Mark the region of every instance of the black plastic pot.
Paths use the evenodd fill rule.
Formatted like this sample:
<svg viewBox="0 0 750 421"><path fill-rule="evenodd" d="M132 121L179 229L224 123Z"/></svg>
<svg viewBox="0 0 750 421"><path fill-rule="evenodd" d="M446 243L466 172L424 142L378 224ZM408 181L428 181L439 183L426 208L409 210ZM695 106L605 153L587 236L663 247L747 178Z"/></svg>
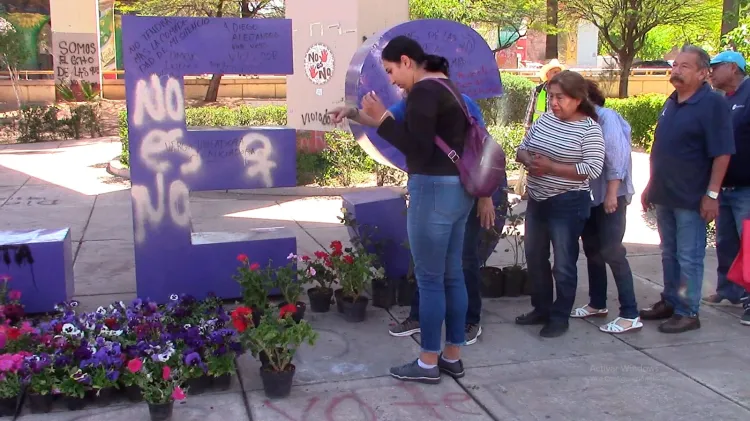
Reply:
<svg viewBox="0 0 750 421"><path fill-rule="evenodd" d="M330 311L331 302L333 295L333 289L327 288L314 287L307 290L307 294L309 298L310 302L310 306L312 311L318 313L324 313Z"/></svg>
<svg viewBox="0 0 750 421"><path fill-rule="evenodd" d="M230 389L231 385L231 374L226 374L218 376L212 378L212 386L216 389L223 391Z"/></svg>
<svg viewBox="0 0 750 421"><path fill-rule="evenodd" d="M504 274L502 270L496 267L485 266L485 267L480 268L480 282L479 287L481 296L487 298L496 298L501 297L505 294L504 281Z"/></svg>
<svg viewBox="0 0 750 421"><path fill-rule="evenodd" d="M376 279L372 281L372 305L375 307L382 308L387 310L396 304L396 288L395 283L387 279Z"/></svg>
<svg viewBox="0 0 750 421"><path fill-rule="evenodd" d="M124 393L128 400L129 401L134 403L141 402L143 399L141 390L139 386L134 385L124 387Z"/></svg>
<svg viewBox="0 0 750 421"><path fill-rule="evenodd" d="M289 364L285 371L274 371L268 367L260 367L260 373L266 397L274 399L279 398L284 398L290 396L294 375L296 371L294 364Z"/></svg>
<svg viewBox="0 0 750 421"><path fill-rule="evenodd" d="M49 413L51 410L53 402L53 395L49 394L44 395L34 394L28 394L30 412L33 414Z"/></svg>
<svg viewBox="0 0 750 421"><path fill-rule="evenodd" d="M369 302L369 298L360 295L355 301L350 297L342 297L343 313L344 319L349 322L357 323L358 322L363 322L366 318L367 306Z"/></svg>
<svg viewBox="0 0 750 421"><path fill-rule="evenodd" d="M75 411L84 409L87 401L84 396L84 398L75 397L71 396L64 396L63 398L65 405L68 410Z"/></svg>
<svg viewBox="0 0 750 421"><path fill-rule="evenodd" d="M334 296L336 301L337 309L338 313L342 313L344 312L343 301L343 289L338 289L334 291Z"/></svg>
<svg viewBox="0 0 750 421"><path fill-rule="evenodd" d="M527 278L525 270L518 266L503 267L503 273L505 288L504 295L508 297L517 297L522 295L526 278Z"/></svg>
<svg viewBox="0 0 750 421"><path fill-rule="evenodd" d="M397 287L397 304L400 306L411 306L412 299L415 292L417 288L417 284L415 279L407 279L405 278L400 280Z"/></svg>
<svg viewBox="0 0 750 421"><path fill-rule="evenodd" d="M99 390L95 389L88 390L84 398L85 399L91 402L95 402L99 405L103 405L105 406L111 403L115 398L115 389L111 387L100 389Z"/></svg>
<svg viewBox="0 0 750 421"><path fill-rule="evenodd" d="M0 416L14 416L16 411L18 400L18 396L13 397L5 398L0 398Z"/></svg>
<svg viewBox="0 0 750 421"><path fill-rule="evenodd" d="M185 384L188 390L187 392L191 395L198 395L202 394L211 388L211 378L205 375L201 375L203 376L188 379Z"/></svg>
<svg viewBox="0 0 750 421"><path fill-rule="evenodd" d="M292 315L292 319L297 323L299 323L304 317L306 309L306 303L298 301L296 304L296 312ZM281 303L277 305L280 310L282 306L289 304L286 302L281 302Z"/></svg>
<svg viewBox="0 0 750 421"><path fill-rule="evenodd" d="M149 412L151 421L167 421L171 419L173 410L174 401L166 403L158 404L148 403Z"/></svg>

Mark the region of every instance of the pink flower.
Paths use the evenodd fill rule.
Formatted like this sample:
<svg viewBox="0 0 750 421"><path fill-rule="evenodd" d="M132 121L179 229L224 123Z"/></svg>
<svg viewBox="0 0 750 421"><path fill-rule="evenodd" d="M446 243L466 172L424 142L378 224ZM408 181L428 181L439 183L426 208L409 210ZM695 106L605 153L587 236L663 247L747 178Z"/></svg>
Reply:
<svg viewBox="0 0 750 421"><path fill-rule="evenodd" d="M6 354L3 354L0 358L0 370L1 372L5 372L12 371L14 367L14 363L10 355Z"/></svg>
<svg viewBox="0 0 750 421"><path fill-rule="evenodd" d="M35 332L35 329L34 329L29 321L23 321L20 330L22 334L27 334Z"/></svg>
<svg viewBox="0 0 750 421"><path fill-rule="evenodd" d="M314 268L312 267L311 266L308 270L308 276L313 277L316 275L316 272Z"/></svg>
<svg viewBox="0 0 750 421"><path fill-rule="evenodd" d="M11 290L8 292L8 296L9 300L13 301L17 301L21 299L21 295L22 295L21 291L17 290Z"/></svg>
<svg viewBox="0 0 750 421"><path fill-rule="evenodd" d="M127 367L130 372L135 373L139 372L142 369L143 363L140 359L133 359L128 362Z"/></svg>
<svg viewBox="0 0 750 421"><path fill-rule="evenodd" d="M175 387L172 393L172 398L175 400L181 400L185 399L186 396L183 390L178 386L179 387Z"/></svg>
<svg viewBox="0 0 750 421"><path fill-rule="evenodd" d="M171 374L171 370L169 366L164 366L162 369L162 376L163 380L169 380Z"/></svg>

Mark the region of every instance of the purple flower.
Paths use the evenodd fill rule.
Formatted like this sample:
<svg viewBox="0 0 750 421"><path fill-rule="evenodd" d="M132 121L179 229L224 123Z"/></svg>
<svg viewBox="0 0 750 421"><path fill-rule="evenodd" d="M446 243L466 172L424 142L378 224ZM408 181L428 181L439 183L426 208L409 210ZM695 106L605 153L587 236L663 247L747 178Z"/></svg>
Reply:
<svg viewBox="0 0 750 421"><path fill-rule="evenodd" d="M199 365L203 362L202 361L199 354L196 352L191 352L185 356L185 364L189 366L194 366Z"/></svg>
<svg viewBox="0 0 750 421"><path fill-rule="evenodd" d="M116 382L118 379L120 374L119 370L111 370L111 369L107 371L106 376L107 379L112 382Z"/></svg>

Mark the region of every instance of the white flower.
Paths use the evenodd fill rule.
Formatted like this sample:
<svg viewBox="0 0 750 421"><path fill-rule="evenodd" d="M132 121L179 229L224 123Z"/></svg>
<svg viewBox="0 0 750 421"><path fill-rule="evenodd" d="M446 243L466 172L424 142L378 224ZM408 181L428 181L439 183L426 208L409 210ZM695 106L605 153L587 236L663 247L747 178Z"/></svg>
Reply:
<svg viewBox="0 0 750 421"><path fill-rule="evenodd" d="M310 277L314 277L316 274L315 268L311 267L308 270L308 276Z"/></svg>
<svg viewBox="0 0 750 421"><path fill-rule="evenodd" d="M174 294L170 295L170 300L175 301L176 301L180 298L179 297L177 294Z"/></svg>
<svg viewBox="0 0 750 421"><path fill-rule="evenodd" d="M16 31L12 24L4 18L0 17L0 34L4 35L10 33L15 33Z"/></svg>
<svg viewBox="0 0 750 421"><path fill-rule="evenodd" d="M106 315L106 309L101 306L99 306L96 311L97 314L102 315Z"/></svg>
<svg viewBox="0 0 750 421"><path fill-rule="evenodd" d="M294 253L290 253L287 257L287 260L292 260L297 258L297 257Z"/></svg>
<svg viewBox="0 0 750 421"><path fill-rule="evenodd" d="M182 327L187 330L188 329L189 329L193 326L190 324L186 324Z"/></svg>
<svg viewBox="0 0 750 421"><path fill-rule="evenodd" d="M86 321L85 326L86 329L90 331L92 331L96 329L96 326L94 322L92 321Z"/></svg>
<svg viewBox="0 0 750 421"><path fill-rule="evenodd" d="M62 329L62 333L63 333L69 336L82 336L81 332L77 327L70 323L67 323L63 325Z"/></svg>
<svg viewBox="0 0 750 421"><path fill-rule="evenodd" d="M77 307L79 304L79 302L74 300L69 303L69 305L72 307Z"/></svg>

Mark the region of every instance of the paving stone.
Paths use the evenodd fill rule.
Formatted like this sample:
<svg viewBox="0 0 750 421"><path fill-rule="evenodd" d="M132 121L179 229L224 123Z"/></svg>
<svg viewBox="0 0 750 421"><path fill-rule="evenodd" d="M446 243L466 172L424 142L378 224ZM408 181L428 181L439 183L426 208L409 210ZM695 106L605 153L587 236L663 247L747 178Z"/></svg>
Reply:
<svg viewBox="0 0 750 421"><path fill-rule="evenodd" d="M104 205L97 199L83 237L83 241L102 240L125 240L132 243L134 238L133 233L133 226L132 209L129 202L125 205Z"/></svg>
<svg viewBox="0 0 750 421"><path fill-rule="evenodd" d="M384 310L369 306L366 321L359 323L346 322L337 311L333 304L329 313L313 313L308 309L304 317L320 335L314 347L303 345L292 360L296 367L295 384L299 385L376 377L387 375L391 367L407 362L418 357L419 348L415 342L404 338L396 338L389 335L387 331L391 318ZM260 363L247 353L239 358L239 369L245 388L251 390L262 389L259 377Z"/></svg>
<svg viewBox="0 0 750 421"><path fill-rule="evenodd" d="M196 396L190 396L184 401L175 404L172 419L176 421L236 421L249 420L241 393L225 393L223 394L211 394ZM31 414L25 409L27 414L19 419L26 421L99 421L103 420L112 421L146 421L150 420L147 404L143 403L135 404L129 403L97 408L89 408L79 411L69 411L60 406L48 414Z"/></svg>
<svg viewBox="0 0 750 421"><path fill-rule="evenodd" d="M67 206L30 207L22 206L6 206L0 207L0 230L43 229L53 229L70 228L72 241L80 241L83 235L91 210L91 204L85 204L87 205Z"/></svg>
<svg viewBox="0 0 750 421"><path fill-rule="evenodd" d="M678 371L743 405L750 409L750 391L747 386L747 380L750 376L750 337L749 339L750 329L745 327L746 333L740 337L729 337L724 341L701 344L695 344L685 345L678 348L673 347L645 350L647 354Z"/></svg>
<svg viewBox="0 0 750 421"><path fill-rule="evenodd" d="M74 265L75 285L75 296L126 293L136 292L135 278L135 270L133 258L134 252L132 241L120 240L109 240L105 241L89 241L83 242Z"/></svg>
<svg viewBox="0 0 750 421"><path fill-rule="evenodd" d="M616 420L683 420L700 421L710 419L723 420L748 420L750 412L730 402L723 397L637 351L613 353L470 369L460 383L491 412L495 419L527 421L536 420L570 420L585 421Z"/></svg>
<svg viewBox="0 0 750 421"><path fill-rule="evenodd" d="M306 420L325 421L384 421L441 420L488 421L492 419L457 383L446 378L438 385L427 385L407 384L388 377L293 387L291 396L282 400L268 400L261 390L249 393L249 401L253 420L262 421L302 421Z"/></svg>

